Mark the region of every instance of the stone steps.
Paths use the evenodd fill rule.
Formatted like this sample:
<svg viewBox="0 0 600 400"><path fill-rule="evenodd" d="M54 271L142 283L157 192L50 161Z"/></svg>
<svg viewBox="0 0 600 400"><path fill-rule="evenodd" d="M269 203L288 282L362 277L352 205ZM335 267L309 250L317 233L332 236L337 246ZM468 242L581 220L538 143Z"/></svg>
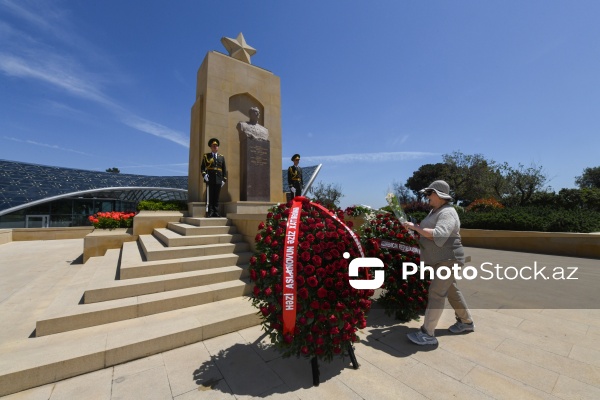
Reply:
<svg viewBox="0 0 600 400"><path fill-rule="evenodd" d="M140 235L137 242L125 242L120 249L110 249L101 257L91 257L47 308L36 322L35 337L0 345L0 396L165 351L258 324L260 319L248 296L253 288L247 281L249 259L252 255L249 244L244 242L227 218L186 218L179 223L170 223L167 228L155 229L152 235Z"/></svg>
<svg viewBox="0 0 600 400"><path fill-rule="evenodd" d="M130 297L156 293L165 292L193 287L208 285L227 281L243 279L248 275L247 269L248 265L240 265L242 266L235 265L213 268L171 273L167 275L161 275L129 279L125 280L115 280L103 281L99 279L94 281L85 291L83 301L84 304L94 303Z"/></svg>
<svg viewBox="0 0 600 400"><path fill-rule="evenodd" d="M0 397L5 395L127 362L256 325L260 320L255 309L247 297L236 297L164 313L156 314L52 335L21 340L0 348Z"/></svg>
<svg viewBox="0 0 600 400"><path fill-rule="evenodd" d="M169 259L195 257L242 252L246 252L250 250L249 244L245 242L228 243L224 243L204 245L198 245L179 247L167 247L153 235L140 235L138 238L147 261L165 260Z"/></svg>
<svg viewBox="0 0 600 400"><path fill-rule="evenodd" d="M197 235L203 235L226 234L234 234L238 232L235 226L198 226L192 225L185 223L169 223L167 228L182 235L188 236Z"/></svg>
<svg viewBox="0 0 600 400"><path fill-rule="evenodd" d="M244 296L250 293L252 286L238 279L195 287L123 298L96 303L84 304L78 304L67 308L53 315L46 314L36 323L36 336L38 337L100 325L162 313L214 302L226 299Z"/></svg>
<svg viewBox="0 0 600 400"><path fill-rule="evenodd" d="M242 265L248 263L252 253L248 251L244 252L233 253L205 256L178 258L170 260L146 261L136 242L125 242L123 246L120 271L120 280L126 280L136 278L169 274L205 269L215 267L220 267L232 265Z"/></svg>
<svg viewBox="0 0 600 400"><path fill-rule="evenodd" d="M233 243L239 242L243 239L241 234L214 234L192 235L188 235L184 236L167 228L155 229L153 235L168 247L189 246L193 246L214 244Z"/></svg>

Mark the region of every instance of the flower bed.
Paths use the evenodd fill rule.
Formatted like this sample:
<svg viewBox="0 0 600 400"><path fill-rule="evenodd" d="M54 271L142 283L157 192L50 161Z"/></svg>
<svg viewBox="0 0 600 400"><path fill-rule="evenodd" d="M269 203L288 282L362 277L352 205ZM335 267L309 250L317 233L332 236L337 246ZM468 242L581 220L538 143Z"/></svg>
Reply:
<svg viewBox="0 0 600 400"><path fill-rule="evenodd" d="M107 229L111 230L119 228L128 228L132 227L133 222L134 212L118 212L114 211L112 212L99 212L88 217L88 220L92 223L95 228L102 229Z"/></svg>

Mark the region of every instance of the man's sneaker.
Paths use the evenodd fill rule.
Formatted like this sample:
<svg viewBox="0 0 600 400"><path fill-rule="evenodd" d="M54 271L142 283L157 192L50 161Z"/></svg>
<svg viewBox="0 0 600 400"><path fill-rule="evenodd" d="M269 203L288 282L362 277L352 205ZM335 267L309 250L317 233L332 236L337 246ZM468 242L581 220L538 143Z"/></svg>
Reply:
<svg viewBox="0 0 600 400"><path fill-rule="evenodd" d="M427 334L419 330L419 331L407 334L408 339L412 342L418 345L436 345L438 344L438 340L434 337Z"/></svg>
<svg viewBox="0 0 600 400"><path fill-rule="evenodd" d="M475 327L474 323L467 324L457 320L457 322L448 328L450 332L455 333L455 334L470 331L474 331Z"/></svg>

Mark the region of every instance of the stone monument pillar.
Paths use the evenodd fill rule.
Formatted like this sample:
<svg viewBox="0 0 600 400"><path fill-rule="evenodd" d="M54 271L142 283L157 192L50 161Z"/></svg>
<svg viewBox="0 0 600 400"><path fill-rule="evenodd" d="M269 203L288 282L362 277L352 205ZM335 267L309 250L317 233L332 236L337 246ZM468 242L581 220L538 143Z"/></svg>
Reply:
<svg viewBox="0 0 600 400"><path fill-rule="evenodd" d="M282 149L280 99L280 78L269 71L250 64L250 57L256 51L246 44L241 32L236 39L223 38L222 42L230 53L226 55L215 51L208 52L197 73L196 99L191 111L188 192L188 202L204 202L206 198L206 189L200 173L200 163L202 154L209 151L206 144L208 139L212 137L218 138L220 142L219 152L225 156L228 168L228 181L221 191L220 202L226 204L247 201L261 201L273 203L285 201L282 184ZM263 179L269 185L257 187L258 182L253 170L264 171ZM259 110L259 118L254 124L252 115L247 115L250 109ZM244 120L249 135L238 130L238 123L241 127ZM266 131L266 139L261 139Z"/></svg>

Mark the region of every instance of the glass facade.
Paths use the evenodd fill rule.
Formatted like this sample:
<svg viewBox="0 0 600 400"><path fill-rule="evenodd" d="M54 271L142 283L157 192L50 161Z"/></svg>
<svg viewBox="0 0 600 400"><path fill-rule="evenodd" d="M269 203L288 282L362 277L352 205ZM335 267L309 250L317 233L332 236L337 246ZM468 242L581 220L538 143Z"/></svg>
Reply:
<svg viewBox="0 0 600 400"><path fill-rule="evenodd" d="M39 165L5 160L0 160L0 229L35 227L67 227L91 225L87 217L99 211L135 211L139 201L150 199L187 201L188 176L149 176L92 171ZM305 185L314 179L319 170L320 166L302 167ZM288 191L287 168L281 172L284 192Z"/></svg>
<svg viewBox="0 0 600 400"><path fill-rule="evenodd" d="M187 201L187 176L178 176L172 177L120 174L54 167L0 160L0 228L51 227L89 226L88 216L100 211L135 211L138 202L145 199L176 200Z"/></svg>

